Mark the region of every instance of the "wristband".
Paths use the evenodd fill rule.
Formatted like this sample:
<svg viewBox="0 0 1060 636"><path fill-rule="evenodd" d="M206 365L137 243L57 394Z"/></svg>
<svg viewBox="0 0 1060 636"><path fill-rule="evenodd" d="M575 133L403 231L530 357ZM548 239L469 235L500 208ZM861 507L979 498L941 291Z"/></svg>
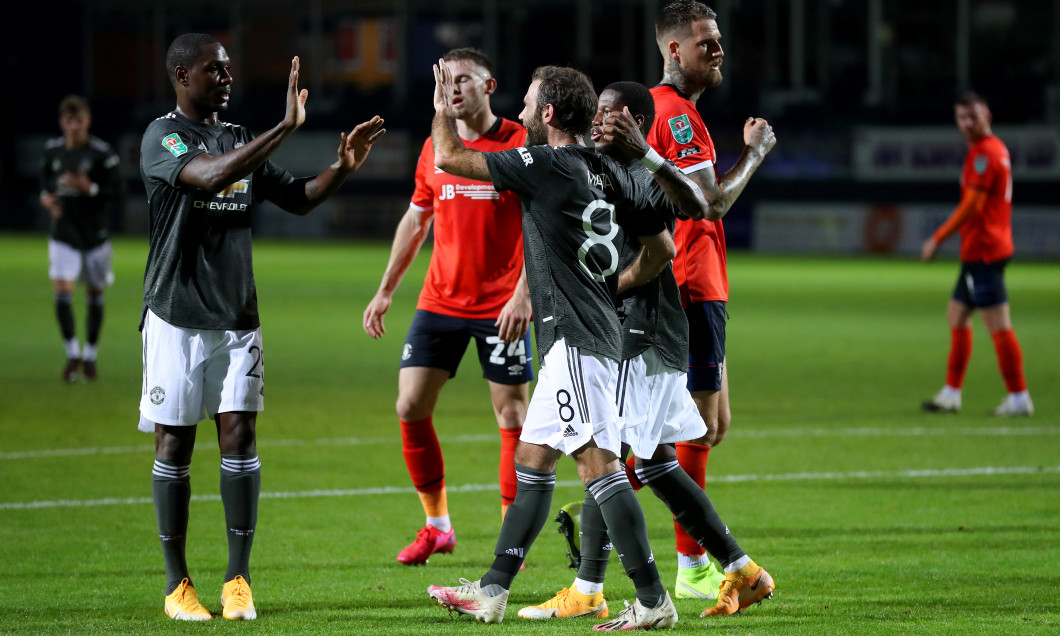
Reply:
<svg viewBox="0 0 1060 636"><path fill-rule="evenodd" d="M658 171L666 162L658 152L653 148L649 147L647 153L639 159L642 164L649 172L654 173Z"/></svg>
<svg viewBox="0 0 1060 636"><path fill-rule="evenodd" d="M93 197L97 196L100 188L98 184L93 181L90 185L88 196Z"/></svg>

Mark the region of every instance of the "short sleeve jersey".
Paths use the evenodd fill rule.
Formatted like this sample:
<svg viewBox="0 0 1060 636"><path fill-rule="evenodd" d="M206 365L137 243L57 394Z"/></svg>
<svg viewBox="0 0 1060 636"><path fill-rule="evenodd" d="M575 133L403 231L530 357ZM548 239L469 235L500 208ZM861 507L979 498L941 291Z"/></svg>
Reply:
<svg viewBox="0 0 1060 636"><path fill-rule="evenodd" d="M522 199L525 264L533 309L538 355L543 358L558 338L565 338L567 344L619 361L621 356L622 343L615 303L619 265L617 219L623 206L647 207L643 194L625 170L611 160L581 146L550 147L541 145L484 154L492 181L498 190L511 189Z"/></svg>
<svg viewBox="0 0 1060 636"><path fill-rule="evenodd" d="M108 203L121 193L122 183L119 157L109 144L94 136L90 136L87 144L75 149L66 149L63 136L46 141L41 164L41 189L56 194L60 197L63 213L61 217L52 221L50 237L80 250L93 249L109 239ZM88 195L61 187L58 183L59 177L66 172L84 172L99 188L95 195Z"/></svg>
<svg viewBox="0 0 1060 636"><path fill-rule="evenodd" d="M986 192L986 200L981 211L970 216L960 227L961 241L960 259L965 262L983 262L990 263L1012 257L1014 250L1011 221L1012 183L1010 157L1006 146L997 136L991 135L972 144L964 162L961 179L962 195L970 188Z"/></svg>
<svg viewBox="0 0 1060 636"><path fill-rule="evenodd" d="M705 220L678 219L675 234L677 253L674 263L674 273L681 291L683 302L728 301L725 236L722 221L713 222ZM664 84L651 88L657 115L647 138L648 143L665 158L671 160L687 174L713 166L716 159L714 145L694 103L672 86Z"/></svg>
<svg viewBox="0 0 1060 636"><path fill-rule="evenodd" d="M253 136L246 128L226 123L211 125L202 124L174 111L149 124L142 139L140 168L148 199L149 227L149 251L144 280L144 316L148 308L171 325L193 329L234 330L254 329L260 327L251 253L251 213L256 203L269 198L276 188L294 182L291 174L268 162L249 175L215 194L180 182L179 174L193 158L204 153L217 156L239 148L252 140Z"/></svg>
<svg viewBox="0 0 1060 636"><path fill-rule="evenodd" d="M620 298L619 312L622 328L623 360L632 359L654 345L667 366L683 372L688 370L688 324L682 307L679 289L671 267L667 267L656 277L642 286L630 290ZM620 248L620 271L625 269L636 259L642 245L636 237L656 235L666 229L673 234L678 211L648 171L638 161L627 165L631 175L645 191L651 206L651 210L635 211L632 215L639 220L635 223L622 223L624 239Z"/></svg>
<svg viewBox="0 0 1060 636"><path fill-rule="evenodd" d="M435 166L432 141L429 137L424 144L416 168L414 193L411 202L413 209L433 211L434 248L417 308L454 317L475 319L496 318L510 298L519 279L523 264L523 245L520 203L518 196L510 191L498 192L492 184L448 174ZM501 151L523 145L527 131L520 125L500 118L484 136L464 144L469 148L485 152Z"/></svg>

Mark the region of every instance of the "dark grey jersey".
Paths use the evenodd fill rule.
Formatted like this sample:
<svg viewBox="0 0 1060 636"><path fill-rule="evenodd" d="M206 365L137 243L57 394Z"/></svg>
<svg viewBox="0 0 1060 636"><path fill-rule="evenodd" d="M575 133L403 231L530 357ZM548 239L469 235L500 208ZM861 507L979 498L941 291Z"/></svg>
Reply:
<svg viewBox="0 0 1060 636"><path fill-rule="evenodd" d="M217 194L181 183L179 177L182 170L195 156L205 153L215 157L241 147L254 138L244 127L225 123L213 125L202 124L174 111L150 123L142 139L140 168L148 199L150 246L144 281L144 316L148 308L165 321L176 326L198 329L246 330L260 327L251 255L251 213L255 203L269 198L276 188L292 183L293 175L269 162Z"/></svg>
<svg viewBox="0 0 1060 636"><path fill-rule="evenodd" d="M533 309L538 355L543 358L559 336L566 339L569 344L618 361L621 355L621 336L615 304L615 296L619 266L617 217L628 206L647 207L646 197L624 168L584 147L569 145L564 147L534 146L484 154L495 189L515 191L522 200L525 266Z"/></svg>
<svg viewBox="0 0 1060 636"><path fill-rule="evenodd" d="M622 360L634 358L653 345L657 348L665 364L682 372L687 371L688 359L688 323L682 307L679 291L671 265L646 284L628 291L620 299L619 313L622 326ZM632 177L647 194L651 207L650 213L638 210L639 229L626 224L620 251L620 271L632 264L642 247L636 236L654 236L665 229L673 234L679 212L649 172L637 161L627 166Z"/></svg>
<svg viewBox="0 0 1060 636"><path fill-rule="evenodd" d="M86 250L99 246L109 238L108 204L121 196L122 182L119 157L110 145L96 137L90 136L87 144L79 148L67 149L63 136L49 140L45 145L41 166L41 190L59 195L62 208L62 217L53 220L50 235L52 239L68 244L77 249ZM73 173L84 172L99 189L93 194L85 194L64 188L58 184L59 177L68 172Z"/></svg>

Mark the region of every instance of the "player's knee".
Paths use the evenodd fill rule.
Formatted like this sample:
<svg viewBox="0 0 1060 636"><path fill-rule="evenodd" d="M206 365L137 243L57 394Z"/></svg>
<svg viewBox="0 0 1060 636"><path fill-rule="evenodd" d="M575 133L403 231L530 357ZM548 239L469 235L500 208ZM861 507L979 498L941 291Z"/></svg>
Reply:
<svg viewBox="0 0 1060 636"><path fill-rule="evenodd" d="M526 411L526 404L519 402L511 402L500 406L495 412L500 428L513 429L521 428L525 419Z"/></svg>
<svg viewBox="0 0 1060 636"><path fill-rule="evenodd" d="M600 466L592 462L587 462L583 461L577 463L577 468L579 476L583 483L587 485L591 482L605 475L606 471Z"/></svg>
<svg viewBox="0 0 1060 636"><path fill-rule="evenodd" d="M431 409L421 401L411 399L400 395L395 405L395 409L399 419L406 422L413 422L425 419L432 415Z"/></svg>
<svg viewBox="0 0 1060 636"><path fill-rule="evenodd" d="M256 452L255 417L241 414L229 413L218 417L218 439L220 450L224 454L248 455Z"/></svg>
<svg viewBox="0 0 1060 636"><path fill-rule="evenodd" d="M713 446L718 435L719 427L719 421L717 417L708 417L703 417L703 421L706 427L706 431L700 438L693 440L688 440L689 442L709 447Z"/></svg>
<svg viewBox="0 0 1060 636"><path fill-rule="evenodd" d="M731 423L731 413L727 410L722 410L719 415L711 442L710 446L716 446L721 443L726 436Z"/></svg>
<svg viewBox="0 0 1060 636"><path fill-rule="evenodd" d="M186 465L190 462L194 446L194 435L180 434L175 434L164 431L156 434L156 459L180 465Z"/></svg>

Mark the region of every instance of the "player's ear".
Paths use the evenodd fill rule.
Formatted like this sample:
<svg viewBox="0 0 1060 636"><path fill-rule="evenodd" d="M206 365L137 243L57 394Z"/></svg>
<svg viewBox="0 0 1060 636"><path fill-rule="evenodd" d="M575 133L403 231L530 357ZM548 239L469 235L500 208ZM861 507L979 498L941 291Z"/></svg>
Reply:
<svg viewBox="0 0 1060 636"><path fill-rule="evenodd" d="M497 86L497 81L492 77L485 80L485 94L489 95L493 94L496 90Z"/></svg>
<svg viewBox="0 0 1060 636"><path fill-rule="evenodd" d="M668 57L676 62L680 63L680 47L679 43L675 40L670 40L667 45Z"/></svg>
<svg viewBox="0 0 1060 636"><path fill-rule="evenodd" d="M554 118L555 114L554 106L551 104L546 104L541 108L542 118L543 122L547 124L551 122Z"/></svg>
<svg viewBox="0 0 1060 636"><path fill-rule="evenodd" d="M176 81L177 85L187 85L189 72L187 68L183 66L177 65L174 70L174 74Z"/></svg>

